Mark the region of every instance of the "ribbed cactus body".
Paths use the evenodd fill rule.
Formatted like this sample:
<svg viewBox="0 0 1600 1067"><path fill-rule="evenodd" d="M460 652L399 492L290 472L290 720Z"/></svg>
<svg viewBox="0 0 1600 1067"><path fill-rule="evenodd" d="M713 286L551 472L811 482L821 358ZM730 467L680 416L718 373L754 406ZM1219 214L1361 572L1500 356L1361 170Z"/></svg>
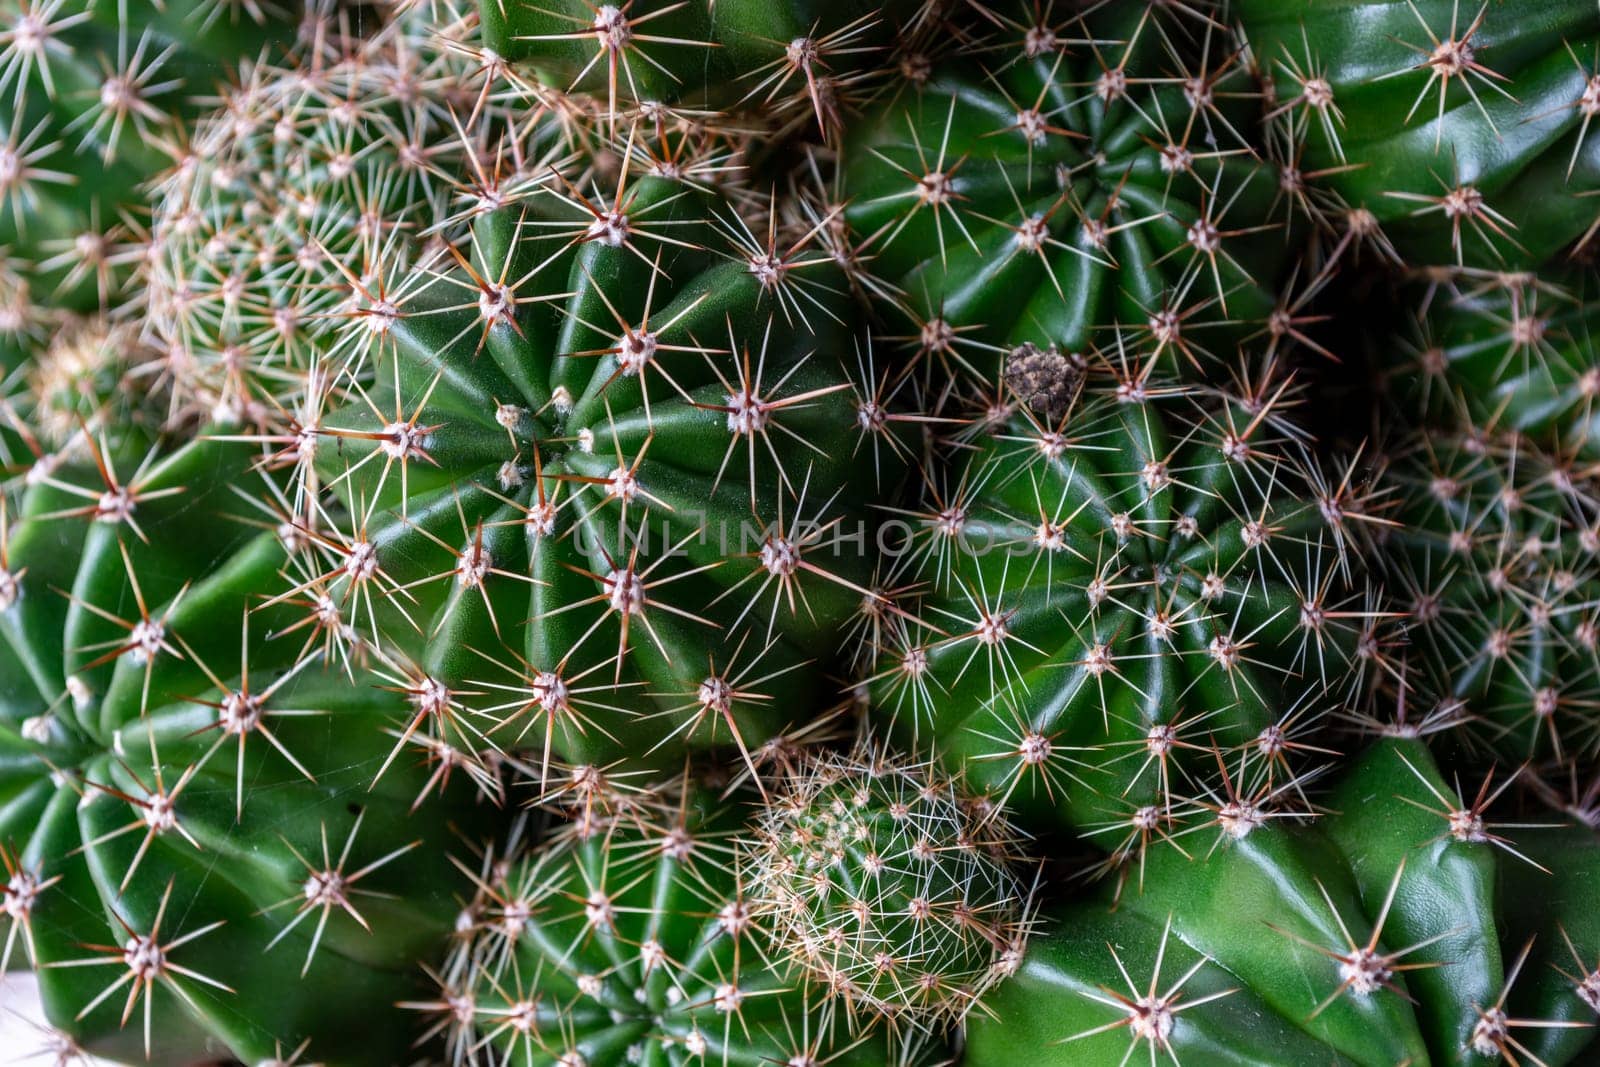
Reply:
<svg viewBox="0 0 1600 1067"><path fill-rule="evenodd" d="M255 1062L308 1042L325 1063L364 1063L405 1053L404 1032L365 1033L354 1021L384 1012L417 981L412 962L443 939L453 912L449 881L433 858L476 818L450 802L411 812L431 773L408 756L379 777L411 709L358 659L346 665L323 658L311 597L271 602L303 550L238 518L250 506L229 490L252 482L247 449L205 441L140 459L79 440L64 461L34 466L31 486L8 511L0 549L0 790L9 962L37 968L49 1018L91 1051L136 1061L225 1052Z"/></svg>
<svg viewBox="0 0 1600 1067"><path fill-rule="evenodd" d="M917 26L906 24L919 5L903 0L881 5L854 0L807 0L777 4L753 0L648 0L598 5L576 0L536 4L486 0L480 6L484 41L492 56L560 89L586 91L605 99L612 115L634 116L651 107L674 105L695 109L765 112L765 119L835 135L851 102L868 94L878 69L890 63L894 44Z"/></svg>
<svg viewBox="0 0 1600 1067"><path fill-rule="evenodd" d="M1600 12L1584 0L1524 5L1427 0L1404 4L1364 0L1336 3L1243 0L1234 7L1256 62L1272 79L1271 115L1281 131L1274 141L1282 163L1310 179L1312 212L1363 241L1376 241L1392 258L1416 265L1463 264L1491 269L1532 269L1593 238L1594 206L1585 196L1600 177L1600 143L1590 122L1600 104L1600 72L1594 53L1600 37Z"/></svg>
<svg viewBox="0 0 1600 1067"><path fill-rule="evenodd" d="M1170 805L1194 770L1213 772L1212 745L1261 750L1281 778L1240 788L1277 789L1295 748L1361 670L1363 596L1348 548L1348 501L1306 466L1293 422L1225 394L1146 383L1081 388L1086 371L1057 353L1020 348L1012 354L1006 403L964 430L953 467L932 479L924 503L905 520L914 531L902 564L906 586L927 591L906 601L910 621L891 629L869 686L875 714L905 744L932 747L947 767L1032 822L1117 829Z"/></svg>
<svg viewBox="0 0 1600 1067"><path fill-rule="evenodd" d="M1198 367L1230 354L1239 337L1260 330L1274 307L1288 219L1274 175L1257 157L1248 134L1253 84L1222 31L1193 35L1167 24L1157 5L1106 5L1081 15L1051 8L1011 17L997 12L978 61L938 60L897 85L882 104L848 130L839 187L849 233L841 239L888 288L880 306L919 357L947 370L966 364L992 370L994 347L1028 342L1078 353L1115 344L1113 326L1122 326L1128 346L1164 355L1167 367Z"/></svg>
<svg viewBox="0 0 1600 1067"><path fill-rule="evenodd" d="M1573 460L1588 461L1600 455L1600 320L1593 311L1597 282L1583 271L1538 274L1458 272L1441 284L1411 286L1403 298L1410 305L1417 332L1383 353L1389 389L1406 416L1485 430L1494 427L1526 434L1542 448Z"/></svg>
<svg viewBox="0 0 1600 1067"><path fill-rule="evenodd" d="M1319 828L1272 822L1212 848L1201 834L1159 845L1145 858L1142 891L1125 890L1114 909L1092 899L1047 916L1017 979L994 994L992 1016L973 1020L966 1061L984 1067L1030 1056L1048 1063L1115 1062L1152 1055L1189 1064L1398 1063L1470 1064L1534 1057L1551 1064L1582 1063L1592 1030L1564 1028L1562 1022L1592 1023L1594 1007L1583 999L1599 947L1587 909L1569 886L1593 875L1597 846L1590 830L1502 830L1471 795L1460 797L1418 740L1387 739L1353 759ZM1559 958L1564 974L1522 956L1529 931L1542 961ZM1518 852L1527 841L1559 874L1538 869ZM1542 900L1536 921L1517 894L1529 892Z"/></svg>
<svg viewBox="0 0 1600 1067"><path fill-rule="evenodd" d="M555 170L514 201L476 220L470 241L402 282L387 312L354 323L349 335L368 349L373 383L321 421L327 440L307 468L350 500L351 512L370 515L379 564L408 595L376 597L380 613L417 620L411 637L396 637L430 676L461 695L495 743L574 762L675 765L685 747L756 748L826 695L824 672L862 595L871 541L865 502L892 477L897 457L887 448L873 472L876 426L861 419L856 351L835 266L805 246L772 250L746 226L736 201L682 180L629 172L613 188L577 187Z"/></svg>

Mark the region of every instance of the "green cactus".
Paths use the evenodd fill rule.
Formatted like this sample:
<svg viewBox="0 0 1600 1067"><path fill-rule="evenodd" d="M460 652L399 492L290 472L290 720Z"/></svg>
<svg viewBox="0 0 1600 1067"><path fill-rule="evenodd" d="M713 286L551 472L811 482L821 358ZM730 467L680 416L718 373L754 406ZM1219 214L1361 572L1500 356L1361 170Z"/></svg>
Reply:
<svg viewBox="0 0 1600 1067"><path fill-rule="evenodd" d="M892 41L923 21L916 0L874 4L858 0L802 0L778 4L755 0L646 0L596 4L581 0L480 0L485 63L511 62L566 90L583 90L605 97L611 122L665 104L694 109L723 108L763 110L778 124L805 124L829 136L840 131L842 113L868 94L867 78L888 63Z"/></svg>
<svg viewBox="0 0 1600 1067"><path fill-rule="evenodd" d="M1104 384L1105 367L1086 368L1055 351L1022 346L1008 356L1004 400L959 430L955 463L930 475L924 501L906 514L912 533L900 573L906 585L927 589L905 605L908 622L891 629L870 687L876 714L907 747L930 747L972 786L1009 805L1025 823L1098 828L1107 843L1168 806L1190 773L1212 769L1208 739L1267 753L1263 779L1237 786L1271 796L1291 787L1295 758L1366 664L1372 615L1351 550L1351 535L1366 507L1358 486L1322 476L1311 463L1278 387L1238 397L1204 388L1163 387L1140 378Z"/></svg>
<svg viewBox="0 0 1600 1067"><path fill-rule="evenodd" d="M318 6L299 28L279 7L240 0L121 0L115 3L80 0L9 0L0 16L0 84L7 99L7 117L0 127L0 244L27 266L36 300L81 311L107 308L117 298L139 258L145 199L141 185L167 169L182 150L185 125L203 111L203 99L227 71L268 51L287 52L297 33L327 29L334 20Z"/></svg>
<svg viewBox="0 0 1600 1067"><path fill-rule="evenodd" d="M184 414L219 425L256 428L300 414L291 386L304 376L334 377L342 361L331 335L363 306L363 294L381 292L414 267L435 235L432 221L448 218L472 195L491 196L506 174L475 172L470 165L503 112L478 99L471 65L453 50L450 31L427 20L417 4L358 45L324 63L258 63L224 93L222 106L198 122L184 156L153 187L152 249L143 269L150 328L164 348L164 362Z"/></svg>
<svg viewBox="0 0 1600 1067"><path fill-rule="evenodd" d="M0 382L0 389L19 425L26 425L42 447L61 448L84 428L96 433L111 429L124 438L141 431L150 438L164 420L162 383L157 372L158 351L139 336L137 325L110 321L100 316L84 317L68 312L58 316L47 340L30 338L18 347L16 368Z"/></svg>
<svg viewBox="0 0 1600 1067"><path fill-rule="evenodd" d="M811 977L857 1014L880 1015L916 1028L960 1019L979 1006L987 991L1014 972L1026 944L1031 908L1028 884L1013 866L1021 860L1021 840L999 813L975 804L925 766L912 765L869 749L845 755L817 757L794 768L764 812L757 837L751 883L757 914L769 926L775 952L787 956L793 970Z"/></svg>
<svg viewBox="0 0 1600 1067"><path fill-rule="evenodd" d="M82 1052L139 1062L488 1067L991 1067L1120 1064L1587 1064L1599 1011L1600 509L1591 315L1600 11L1593 0L1461 8L1452 0L893 0L481 0L312 6L305 19L246 0L0 0L0 97L13 105L0 148L0 967L36 970L57 1060ZM1359 390L1387 453L1345 447Z"/></svg>
<svg viewBox="0 0 1600 1067"><path fill-rule="evenodd" d="M1579 1063L1593 1039L1595 966L1600 940L1589 903L1600 847L1589 830L1519 831L1513 844L1487 811L1488 788L1472 801L1461 800L1419 740L1390 738L1355 759L1327 801L1332 812L1316 828L1264 822L1237 839L1219 828L1211 845L1203 831L1152 846L1145 858L1142 892L1122 894L1118 907L1090 899L1050 915L1016 978L991 996L991 1014L972 1019L965 1062L976 1067L1014 1063L1024 1056L1045 1064L1114 1063L1149 1057L1191 1065L1368 1064ZM1533 855L1549 861L1549 871L1534 866Z"/></svg>
<svg viewBox="0 0 1600 1067"><path fill-rule="evenodd" d="M38 970L48 1017L88 1051L125 1059L181 1062L224 1051L254 1063L306 1042L329 1065L398 1061L408 1040L402 1028L352 1028L351 1019L385 1014L418 980L413 967L449 934L452 883L434 857L478 819L455 800L411 811L420 793L433 786L428 768L408 760L385 769L410 710L405 695L386 690L382 651L365 650L376 671L323 657L316 627L329 621L310 598L269 600L310 551L252 526L248 504L229 490L250 483L248 450L207 441L139 456L103 437L80 439L31 469L19 499L0 501L0 854L4 862L5 955Z"/></svg>
<svg viewBox="0 0 1600 1067"><path fill-rule="evenodd" d="M895 448L881 448L880 484L864 466L892 427L870 418L874 382L857 369L838 270L809 246L756 237L738 202L684 180L625 172L612 189L578 187L554 169L498 211L483 213L450 258L416 271L345 329L351 363L372 368L308 432L327 442L299 453L299 484L327 483L347 500L354 528L341 536L375 545L378 563L359 593L428 675L460 695L495 744L537 751L539 760L672 766L684 747L739 744L746 755L827 698L823 671L868 591L864 501L896 468Z"/></svg>
<svg viewBox="0 0 1600 1067"><path fill-rule="evenodd" d="M1600 511L1567 468L1524 441L1464 434L1431 434L1426 441L1403 442L1403 455L1382 479L1396 503L1392 516L1401 524L1386 537L1383 552L1394 576L1391 585L1410 619L1408 666L1417 718L1432 730L1460 726L1459 734L1486 754L1508 760L1591 757L1600 732L1594 699L1600 688L1596 651L1600 630L1596 601L1600 583Z"/></svg>
<svg viewBox="0 0 1600 1067"><path fill-rule="evenodd" d="M734 807L715 802L699 788L670 788L619 799L593 774L571 795L578 819L557 826L535 847L488 854L475 874L469 932L441 973L442 997L416 1006L437 1016L455 1049L492 1049L498 1064L612 1067L638 1063L669 1065L837 1064L843 1067L882 1067L932 1062L940 1048L922 1036L895 1037L882 1025L851 1030L839 1017L827 989L773 966L761 920L735 854L741 822Z"/></svg>
<svg viewBox="0 0 1600 1067"><path fill-rule="evenodd" d="M1403 352L1385 352L1390 385L1408 415L1450 425L1493 426L1525 434L1555 454L1589 462L1600 456L1600 357L1592 305L1595 281L1586 273L1526 275L1459 272L1442 286L1437 278L1427 287L1413 287L1417 334Z"/></svg>
<svg viewBox="0 0 1600 1067"><path fill-rule="evenodd" d="M1258 64L1275 86L1269 115L1281 131L1274 139L1281 165L1308 180L1306 203L1343 241L1374 244L1388 257L1414 265L1462 264L1493 269L1532 269L1594 238L1595 204L1588 197L1600 179L1600 140L1591 135L1592 118L1600 111L1600 12L1590 0L1563 0L1535 5L1428 0L1397 4L1383 0L1239 0L1233 7Z"/></svg>
<svg viewBox="0 0 1600 1067"><path fill-rule="evenodd" d="M1226 33L1213 27L1168 26L1168 4L1125 3L1076 12L1063 5L997 5L990 14L994 29L972 53L982 60L938 61L907 82L848 132L840 181L824 200L843 210L849 229L834 240L888 294L879 307L937 379L968 366L988 376L1004 348L1025 342L1079 353L1109 343L1108 326L1122 326L1136 350L1187 368L1229 355L1240 337L1268 331L1287 244L1277 182L1252 148L1249 98L1257 92Z"/></svg>

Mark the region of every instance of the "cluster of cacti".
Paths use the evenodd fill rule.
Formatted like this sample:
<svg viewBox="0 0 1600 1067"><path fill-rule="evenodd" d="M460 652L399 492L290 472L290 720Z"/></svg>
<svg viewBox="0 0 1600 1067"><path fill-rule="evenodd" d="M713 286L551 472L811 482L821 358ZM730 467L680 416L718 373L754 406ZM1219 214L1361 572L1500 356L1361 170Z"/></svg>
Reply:
<svg viewBox="0 0 1600 1067"><path fill-rule="evenodd" d="M314 3L304 11L246 0L94 0L11 0L0 15L0 78L8 108L0 154L0 242L7 264L27 281L31 297L45 309L105 310L125 300L124 290L142 254L149 213L142 185L185 156L185 126L205 113L215 90L236 72L275 52L311 63L334 47L346 28L330 6Z"/></svg>
<svg viewBox="0 0 1600 1067"><path fill-rule="evenodd" d="M1591 1063L1600 1004L1600 567L1594 183L1600 5L1414 0L1063 0L390 2L290 9L230 1L21 0L0 19L0 96L14 102L0 188L0 998L35 971L49 1055L147 1062L470 1067L1116 1065Z"/></svg>

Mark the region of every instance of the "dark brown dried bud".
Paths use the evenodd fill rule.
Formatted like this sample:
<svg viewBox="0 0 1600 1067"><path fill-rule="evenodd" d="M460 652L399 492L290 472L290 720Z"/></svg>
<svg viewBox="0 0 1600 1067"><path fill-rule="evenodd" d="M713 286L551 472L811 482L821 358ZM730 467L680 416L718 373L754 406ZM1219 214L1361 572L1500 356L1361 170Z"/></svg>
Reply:
<svg viewBox="0 0 1600 1067"><path fill-rule="evenodd" d="M1062 419L1070 409L1084 378L1084 370L1080 364L1062 353L1053 345L1043 349L1031 343L1025 343L1013 349L1007 356L1004 373L1006 385L1019 400L1034 412L1054 423Z"/></svg>

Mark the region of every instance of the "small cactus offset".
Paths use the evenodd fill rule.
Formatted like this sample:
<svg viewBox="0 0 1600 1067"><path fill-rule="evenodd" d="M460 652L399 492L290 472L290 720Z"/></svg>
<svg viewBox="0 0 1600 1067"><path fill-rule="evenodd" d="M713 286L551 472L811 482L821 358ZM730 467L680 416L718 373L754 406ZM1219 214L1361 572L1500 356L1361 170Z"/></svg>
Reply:
<svg viewBox="0 0 1600 1067"><path fill-rule="evenodd" d="M97 434L111 429L124 438L139 433L153 440L167 414L160 402L169 391L160 379L160 350L141 334L136 323L66 312L55 316L47 338L32 339L26 357L20 355L4 382L4 401L29 428L39 448L59 449L78 436L83 427ZM8 465L22 465L24 453L19 451Z"/></svg>
<svg viewBox="0 0 1600 1067"><path fill-rule="evenodd" d="M38 1028L38 1059L204 1067L1300 1067L1585 1067L1600 1045L1600 478L1595 337L1600 10L1596 0L838 0L165 0L0 0L0 458L0 1006Z"/></svg>
<svg viewBox="0 0 1600 1067"><path fill-rule="evenodd" d="M1022 956L1031 917L1027 873L1019 869L1023 842L999 814L963 796L951 780L937 778L932 767L911 765L871 750L808 761L786 775L760 823L753 856L751 890L757 916L770 926L775 949L787 956L791 969L819 983L856 1016L880 1016L913 1028L959 1020L979 1004L988 990L1013 972Z"/></svg>

